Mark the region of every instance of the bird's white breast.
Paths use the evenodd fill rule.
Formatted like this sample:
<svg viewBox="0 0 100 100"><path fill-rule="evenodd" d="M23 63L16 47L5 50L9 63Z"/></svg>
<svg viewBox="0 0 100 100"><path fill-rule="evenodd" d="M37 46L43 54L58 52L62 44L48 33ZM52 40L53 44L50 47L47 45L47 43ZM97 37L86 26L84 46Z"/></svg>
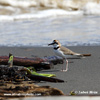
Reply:
<svg viewBox="0 0 100 100"><path fill-rule="evenodd" d="M59 49L55 50L54 49L55 54L61 57L65 58L65 56L61 50Z"/></svg>

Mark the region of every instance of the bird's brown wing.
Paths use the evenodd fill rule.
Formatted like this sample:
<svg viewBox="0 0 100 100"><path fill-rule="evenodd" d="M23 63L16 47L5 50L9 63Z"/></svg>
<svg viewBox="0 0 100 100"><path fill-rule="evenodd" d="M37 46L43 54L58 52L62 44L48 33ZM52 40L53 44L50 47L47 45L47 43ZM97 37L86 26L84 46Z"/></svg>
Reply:
<svg viewBox="0 0 100 100"><path fill-rule="evenodd" d="M65 55L74 55L79 53L76 53L67 48L63 46L60 47L61 51L63 51Z"/></svg>

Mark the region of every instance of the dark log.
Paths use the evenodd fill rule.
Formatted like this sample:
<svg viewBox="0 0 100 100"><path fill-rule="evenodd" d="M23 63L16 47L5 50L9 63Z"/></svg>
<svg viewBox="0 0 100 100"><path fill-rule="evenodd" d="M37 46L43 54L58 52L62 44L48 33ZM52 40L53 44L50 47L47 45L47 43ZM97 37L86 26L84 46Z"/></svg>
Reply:
<svg viewBox="0 0 100 100"><path fill-rule="evenodd" d="M21 71L27 72L27 75L26 76L32 80L35 81L42 81L55 82L65 82L63 80L55 78L45 76L32 74L27 68L23 68L19 71L23 72Z"/></svg>
<svg viewBox="0 0 100 100"><path fill-rule="evenodd" d="M27 75L27 77L28 77L32 80L37 81L41 81L54 82L64 82L64 80L59 79L55 78L42 76L34 75Z"/></svg>
<svg viewBox="0 0 100 100"><path fill-rule="evenodd" d="M14 57L13 60L13 65L21 66L30 67L28 66L33 66L37 69L43 68L44 69L50 69L50 63L45 61L42 59L38 57L31 58L23 57ZM0 56L0 65L8 65L8 63L9 57L7 56Z"/></svg>
<svg viewBox="0 0 100 100"><path fill-rule="evenodd" d="M91 54L81 54L84 56L91 56Z"/></svg>
<svg viewBox="0 0 100 100"><path fill-rule="evenodd" d="M54 82L65 82L63 80L55 78L47 77L46 76L32 75L31 73L27 73L27 74L25 73L29 71L25 68L23 69L24 68L20 69L17 67L6 67L8 66L2 67L0 65L0 80L9 81L13 81L18 82L25 81L23 80L27 81L29 77L31 80L37 81L41 81Z"/></svg>
<svg viewBox="0 0 100 100"><path fill-rule="evenodd" d="M45 59L43 60L48 61L54 64L54 65L59 64L63 64L64 63L64 59L62 57L56 56L51 56L47 57L44 57L41 59Z"/></svg>
<svg viewBox="0 0 100 100"><path fill-rule="evenodd" d="M52 57L42 57L44 58L34 57L30 58L24 57L14 57L13 60L13 65L22 66L23 66L27 67L32 66L37 70L46 69L50 69L53 62L53 64L63 63L63 59L60 57L54 56L50 56ZM7 56L0 56L0 65L8 65L8 63L9 57Z"/></svg>

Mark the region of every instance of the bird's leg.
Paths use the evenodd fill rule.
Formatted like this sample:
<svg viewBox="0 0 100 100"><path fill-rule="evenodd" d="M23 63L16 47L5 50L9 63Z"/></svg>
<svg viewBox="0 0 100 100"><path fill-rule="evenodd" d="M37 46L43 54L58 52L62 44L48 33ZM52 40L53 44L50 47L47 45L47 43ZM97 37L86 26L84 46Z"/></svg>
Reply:
<svg viewBox="0 0 100 100"><path fill-rule="evenodd" d="M68 60L66 58L66 70L62 70L62 71L67 72L68 70Z"/></svg>
<svg viewBox="0 0 100 100"><path fill-rule="evenodd" d="M63 71L63 65L61 69L60 71ZM65 60L64 57L63 60Z"/></svg>
<svg viewBox="0 0 100 100"><path fill-rule="evenodd" d="M63 70L63 65L61 70L62 72Z"/></svg>

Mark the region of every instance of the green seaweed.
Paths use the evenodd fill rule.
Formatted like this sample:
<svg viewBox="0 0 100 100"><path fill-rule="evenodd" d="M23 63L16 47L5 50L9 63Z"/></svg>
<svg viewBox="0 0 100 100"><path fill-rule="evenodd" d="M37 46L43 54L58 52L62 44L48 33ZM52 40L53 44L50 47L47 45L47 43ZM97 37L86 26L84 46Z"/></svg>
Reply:
<svg viewBox="0 0 100 100"><path fill-rule="evenodd" d="M49 77L55 77L57 75L53 74L50 74L38 73L36 71L33 67L27 67L28 71L28 73L33 74L31 75L36 75Z"/></svg>

